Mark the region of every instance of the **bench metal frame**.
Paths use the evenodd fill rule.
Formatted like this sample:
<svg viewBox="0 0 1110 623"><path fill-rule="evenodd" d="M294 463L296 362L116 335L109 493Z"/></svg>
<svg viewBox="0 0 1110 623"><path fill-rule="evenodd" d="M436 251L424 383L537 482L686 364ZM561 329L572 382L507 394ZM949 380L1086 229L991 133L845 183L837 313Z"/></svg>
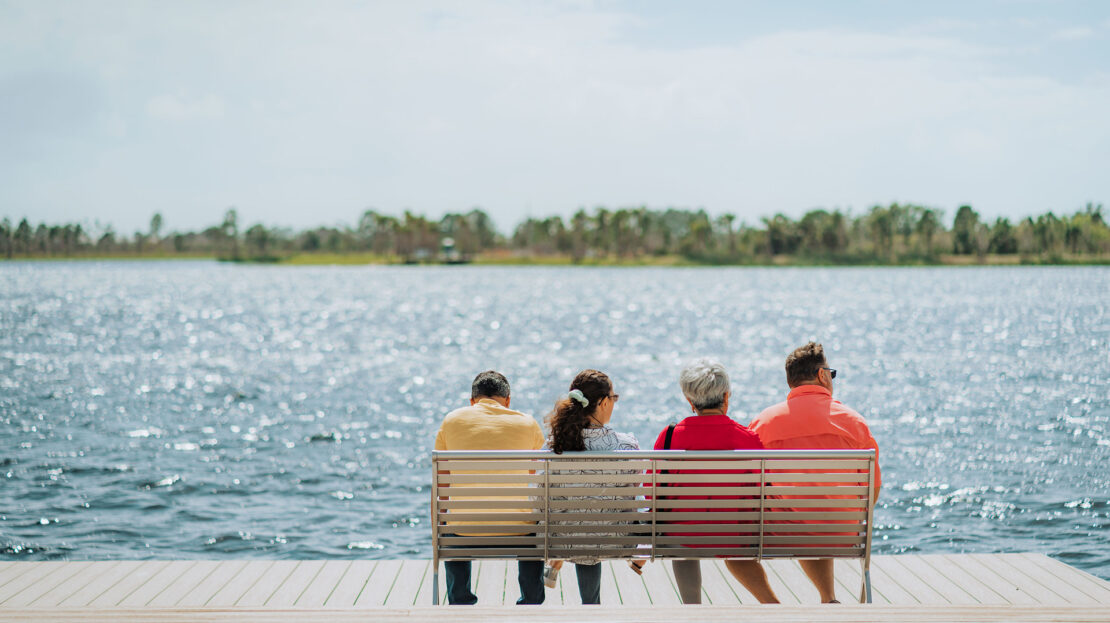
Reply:
<svg viewBox="0 0 1110 623"><path fill-rule="evenodd" d="M605 559L774 559L859 558L862 580L860 603L871 603L870 562L874 513L876 454L874 450L765 450L697 451L574 452L559 454L539 451L436 451L432 453L431 517L433 560L433 604L439 604L439 561L493 559L550 560L586 557Z"/></svg>

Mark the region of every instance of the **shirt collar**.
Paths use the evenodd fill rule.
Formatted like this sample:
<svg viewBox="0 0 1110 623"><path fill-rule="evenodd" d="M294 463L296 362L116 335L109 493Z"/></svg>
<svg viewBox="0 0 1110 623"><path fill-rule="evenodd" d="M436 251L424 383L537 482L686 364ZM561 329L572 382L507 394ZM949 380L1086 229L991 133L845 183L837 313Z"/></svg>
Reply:
<svg viewBox="0 0 1110 623"><path fill-rule="evenodd" d="M730 416L726 414L712 414L708 415L693 415L689 416L683 420L683 424L687 425L692 424L712 424L721 420L731 420Z"/></svg>
<svg viewBox="0 0 1110 623"><path fill-rule="evenodd" d="M478 400L474 405L485 405L494 407L503 408L503 406L497 401L492 398L485 397Z"/></svg>
<svg viewBox="0 0 1110 623"><path fill-rule="evenodd" d="M791 390L787 397L788 400L798 397L812 395L823 395L831 397L831 391L824 387L819 385L801 385Z"/></svg>

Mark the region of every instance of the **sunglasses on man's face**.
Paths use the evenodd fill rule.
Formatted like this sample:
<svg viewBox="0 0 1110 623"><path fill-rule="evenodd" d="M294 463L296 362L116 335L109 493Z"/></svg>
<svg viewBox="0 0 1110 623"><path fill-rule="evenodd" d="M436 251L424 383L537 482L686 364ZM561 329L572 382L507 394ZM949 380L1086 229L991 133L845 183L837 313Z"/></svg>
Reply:
<svg viewBox="0 0 1110 623"><path fill-rule="evenodd" d="M838 370L825 367L823 368L819 368L821 369L829 371L830 375L830 379L835 379L837 375L837 371Z"/></svg>

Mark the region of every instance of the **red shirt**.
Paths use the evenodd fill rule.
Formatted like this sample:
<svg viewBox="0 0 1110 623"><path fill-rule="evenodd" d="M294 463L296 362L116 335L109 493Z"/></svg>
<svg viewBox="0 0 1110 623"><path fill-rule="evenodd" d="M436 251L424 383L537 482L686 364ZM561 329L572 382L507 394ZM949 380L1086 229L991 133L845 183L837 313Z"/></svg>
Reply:
<svg viewBox="0 0 1110 623"><path fill-rule="evenodd" d="M757 434L725 415L694 415L686 418L676 425L672 435L670 450L703 450L764 449ZM694 469L680 472L686 474L737 473L753 473L748 470L716 470ZM749 496L680 496L680 499L750 499ZM704 509L690 508L687 512L735 512L742 509L720 508ZM739 523L734 521L676 521L671 523L697 524ZM666 427L659 435L653 448L657 450L663 449L667 432ZM709 536L702 533L672 532L667 536ZM687 547L722 547L721 545L691 544ZM713 533L713 536L742 536L738 533ZM699 483L678 483L678 486L699 486ZM710 486L729 486L729 483L714 483ZM736 482L734 486L745 486Z"/></svg>

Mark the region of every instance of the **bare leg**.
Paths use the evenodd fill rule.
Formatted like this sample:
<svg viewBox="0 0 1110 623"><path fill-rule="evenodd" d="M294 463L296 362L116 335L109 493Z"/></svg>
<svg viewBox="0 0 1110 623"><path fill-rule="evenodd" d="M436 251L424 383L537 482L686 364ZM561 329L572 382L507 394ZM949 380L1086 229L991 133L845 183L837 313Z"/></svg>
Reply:
<svg viewBox="0 0 1110 623"><path fill-rule="evenodd" d="M780 603L773 590L770 586L764 569L759 561L753 560L726 560L725 565L733 576L762 604Z"/></svg>
<svg viewBox="0 0 1110 623"><path fill-rule="evenodd" d="M681 600L685 604L701 604L701 581L700 560L694 559L676 559L671 561L674 578L678 588Z"/></svg>
<svg viewBox="0 0 1110 623"><path fill-rule="evenodd" d="M827 559L805 560L798 560L802 569L816 587L819 592L822 603L828 603L836 601L834 578L834 570L833 559L825 558Z"/></svg>

